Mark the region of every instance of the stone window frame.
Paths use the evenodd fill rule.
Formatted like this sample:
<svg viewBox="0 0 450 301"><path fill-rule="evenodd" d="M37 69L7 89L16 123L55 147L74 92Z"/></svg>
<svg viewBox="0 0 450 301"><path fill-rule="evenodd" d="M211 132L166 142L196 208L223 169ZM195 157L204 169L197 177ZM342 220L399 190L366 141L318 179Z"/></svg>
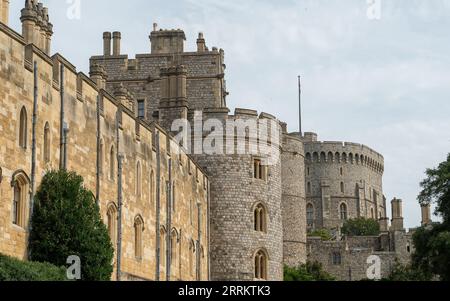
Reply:
<svg viewBox="0 0 450 301"><path fill-rule="evenodd" d="M189 259L188 257L189 265L189 272L191 277L194 277L195 275L196 257L196 245L193 239L190 239L189 244L189 249L188 247L189 255Z"/></svg>
<svg viewBox="0 0 450 301"><path fill-rule="evenodd" d="M306 206L306 217L307 225L308 227L312 227L314 226L315 216L315 207L313 203L312 202L308 202ZM309 208L312 208L312 211L308 211ZM310 214L312 218L310 219L309 220L309 216ZM311 221L311 223L308 222Z"/></svg>
<svg viewBox="0 0 450 301"><path fill-rule="evenodd" d="M165 227L166 226L161 226L159 232L160 230L160 247L159 245L160 253L160 270L162 271L166 271L166 261L167 257L166 250L166 241L167 231Z"/></svg>
<svg viewBox="0 0 450 301"><path fill-rule="evenodd" d="M333 251L331 255L331 261L332 265L336 266L341 265L342 265L342 256L340 251Z"/></svg>
<svg viewBox="0 0 450 301"><path fill-rule="evenodd" d="M134 225L135 243L134 245L135 249L134 251L136 260L141 261L142 261L143 257L143 233L145 229L145 226L144 221L141 215L137 215L134 220Z"/></svg>
<svg viewBox="0 0 450 301"><path fill-rule="evenodd" d="M348 219L348 204L345 202L341 202L339 206L339 219L342 221L347 221ZM344 208L345 208L345 210L341 210Z"/></svg>
<svg viewBox="0 0 450 301"><path fill-rule="evenodd" d="M116 155L115 148L114 144L113 144L110 149L110 153L109 151L110 156L109 161L110 159L109 170L109 180L113 182L115 181L115 167Z"/></svg>
<svg viewBox="0 0 450 301"><path fill-rule="evenodd" d="M114 249L116 249L117 239L117 227L118 209L117 205L113 202L112 202L108 204L107 209L107 223L108 231L111 241L113 245Z"/></svg>
<svg viewBox="0 0 450 301"><path fill-rule="evenodd" d="M170 253L171 259L170 264L171 262L171 276L176 276L176 272L175 274L176 268L178 266L180 258L179 253L180 236L179 232L176 228L172 228L171 232L170 241L171 252Z"/></svg>
<svg viewBox="0 0 450 301"><path fill-rule="evenodd" d="M27 110L25 106L22 106L20 110L19 117L18 138L18 144L21 149L26 150L28 145L28 117Z"/></svg>
<svg viewBox="0 0 450 301"><path fill-rule="evenodd" d="M13 174L11 183L11 187L13 190L13 197L11 211L11 220L12 224L25 230L27 218L27 208L29 196L29 192L30 180L27 174L22 170L18 170Z"/></svg>
<svg viewBox="0 0 450 301"><path fill-rule="evenodd" d="M43 139L43 160L45 164L49 164L51 161L51 133L50 126L49 122L46 122L44 126L44 129L43 134L44 132Z"/></svg>
<svg viewBox="0 0 450 301"><path fill-rule="evenodd" d="M263 158L259 157L253 157L252 160L252 171L253 179L259 180L267 182L268 181L269 167L269 166L263 164Z"/></svg>
<svg viewBox="0 0 450 301"><path fill-rule="evenodd" d="M253 218L253 229L255 232L262 233L267 233L268 229L268 220L269 213L267 207L263 202L259 201L252 206Z"/></svg>
<svg viewBox="0 0 450 301"><path fill-rule="evenodd" d="M263 248L260 248L255 252L253 256L254 272L254 280L257 281L267 281L269 273L268 269L269 257L267 250Z"/></svg>
<svg viewBox="0 0 450 301"><path fill-rule="evenodd" d="M146 119L146 103L147 103L146 99L141 98L136 101L136 108L137 118L140 119ZM143 104L143 115L140 114L141 112L140 104Z"/></svg>

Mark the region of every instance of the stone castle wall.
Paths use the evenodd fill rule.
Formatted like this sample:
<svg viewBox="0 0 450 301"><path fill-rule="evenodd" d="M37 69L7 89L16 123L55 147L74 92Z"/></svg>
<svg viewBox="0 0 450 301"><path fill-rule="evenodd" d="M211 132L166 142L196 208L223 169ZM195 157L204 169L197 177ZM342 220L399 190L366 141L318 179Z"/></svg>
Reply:
<svg viewBox="0 0 450 301"><path fill-rule="evenodd" d="M372 218L378 220L386 217L386 202L383 194L382 179L384 168L384 159L380 154L363 145L353 143L333 142L319 142L315 139L308 139L308 133L305 140L306 188L307 204L312 204L314 208L314 219L309 221L309 230L322 228L337 229L343 225L343 217L341 213L341 206L345 203L346 213L346 219L361 217Z"/></svg>
<svg viewBox="0 0 450 301"><path fill-rule="evenodd" d="M161 249L160 280L165 280L165 260L172 260L171 279L194 280L198 279L207 280L209 255L208 234L208 181L205 175L190 157L183 153L179 155L179 147L159 125L145 123L136 118L134 114L85 75L76 71L75 67L58 54L50 57L34 45L26 45L22 36L0 22L0 132L0 252L26 260L30 198L27 192L23 205L24 222L19 226L12 224L13 187L17 174L28 181L25 185L28 192L31 186L32 144L33 85L34 78L33 63L36 62L38 89L36 120L36 188L47 170L58 169L60 161L60 135L61 87L64 87L65 122L69 128L67 146L67 169L83 176L86 187L99 196L101 214L106 224L108 208L117 208L118 192L118 163L117 153L123 154L123 222L122 265L123 279L156 279L157 250ZM169 178L169 159L172 163L172 186L175 191L174 198L175 207L171 211L172 223L167 222L167 196L166 183ZM137 218L141 218L144 222L142 257L136 259L134 225ZM22 108L26 109L27 131L27 148L19 145L19 121ZM99 169L97 169L97 98L100 102L100 138ZM44 159L44 130L47 124L50 131L49 161ZM171 235L176 237L172 256L166 257ZM60 82L61 75L59 71L62 65L64 70L64 83ZM160 194L158 198L156 186L158 179L161 184ZM157 165L157 153L161 159L161 165ZM155 209L159 198L160 212ZM157 246L157 236L163 238ZM118 129L116 115L120 121ZM99 176L99 185L97 185L97 172ZM160 178L156 176L160 169ZM156 143L156 136L161 140Z"/></svg>

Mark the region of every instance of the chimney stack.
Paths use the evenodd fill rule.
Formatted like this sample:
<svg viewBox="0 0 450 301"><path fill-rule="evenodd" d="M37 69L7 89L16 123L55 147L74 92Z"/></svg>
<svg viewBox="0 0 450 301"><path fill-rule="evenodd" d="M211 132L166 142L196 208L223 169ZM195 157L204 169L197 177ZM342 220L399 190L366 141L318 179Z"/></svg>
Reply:
<svg viewBox="0 0 450 301"><path fill-rule="evenodd" d="M404 221L402 211L402 200L394 198L391 202L392 216L392 221L391 230L396 231L404 231Z"/></svg>
<svg viewBox="0 0 450 301"><path fill-rule="evenodd" d="M119 56L121 51L121 33L116 31L117 32L113 32L113 55L115 56Z"/></svg>
<svg viewBox="0 0 450 301"><path fill-rule="evenodd" d="M206 50L206 45L203 33L201 31L198 36L197 43L197 52L205 52Z"/></svg>
<svg viewBox="0 0 450 301"><path fill-rule="evenodd" d="M10 1L8 0L0 0L0 21L6 25L8 25L9 21L9 5Z"/></svg>
<svg viewBox="0 0 450 301"><path fill-rule="evenodd" d="M104 32L103 35L103 39L104 45L103 43L104 52L104 56L111 56L111 40L112 36L110 32Z"/></svg>
<svg viewBox="0 0 450 301"><path fill-rule="evenodd" d="M429 204L423 204L421 205L422 221L422 226L426 226L432 223L431 214L431 205Z"/></svg>

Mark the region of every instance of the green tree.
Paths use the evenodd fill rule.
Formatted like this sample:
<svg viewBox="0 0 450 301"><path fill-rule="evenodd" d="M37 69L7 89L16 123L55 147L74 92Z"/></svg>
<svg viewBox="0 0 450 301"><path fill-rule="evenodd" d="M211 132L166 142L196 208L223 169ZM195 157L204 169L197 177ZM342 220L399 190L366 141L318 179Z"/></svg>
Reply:
<svg viewBox="0 0 450 301"><path fill-rule="evenodd" d="M305 264L303 264L295 268L286 266L284 268L284 281L335 281L336 279L325 271L320 263L316 262L308 262Z"/></svg>
<svg viewBox="0 0 450 301"><path fill-rule="evenodd" d="M83 187L83 178L73 173L62 171L46 173L36 194L34 212L31 220L32 228L30 235L30 260L40 262L48 262L57 266L65 266L68 257L74 255L79 256L81 260L81 276L84 281L110 280L113 269L112 262L114 251L106 226L102 222L98 206L92 193Z"/></svg>
<svg viewBox="0 0 450 301"><path fill-rule="evenodd" d="M329 230L325 229L319 229L321 230L316 230L308 234L309 237L319 237L324 241L330 241L332 238L332 236Z"/></svg>
<svg viewBox="0 0 450 301"><path fill-rule="evenodd" d="M394 265L394 266L390 274L386 279L382 279L382 281L429 281L433 278L430 274L425 273L421 270L417 269L410 265L403 265L397 261Z"/></svg>
<svg viewBox="0 0 450 301"><path fill-rule="evenodd" d="M376 236L380 234L380 225L376 220L372 219L360 218L355 219L351 219L346 221L343 226L342 230L342 234L349 236Z"/></svg>
<svg viewBox="0 0 450 301"><path fill-rule="evenodd" d="M428 169L426 172L427 178L421 182L422 190L418 198L419 202L423 205L436 204L436 215L442 217L443 222L430 225L420 228L414 233L413 238L415 249L413 256L413 267L428 275L438 276L442 281L450 281L450 154L448 154L447 160L443 162L435 169Z"/></svg>

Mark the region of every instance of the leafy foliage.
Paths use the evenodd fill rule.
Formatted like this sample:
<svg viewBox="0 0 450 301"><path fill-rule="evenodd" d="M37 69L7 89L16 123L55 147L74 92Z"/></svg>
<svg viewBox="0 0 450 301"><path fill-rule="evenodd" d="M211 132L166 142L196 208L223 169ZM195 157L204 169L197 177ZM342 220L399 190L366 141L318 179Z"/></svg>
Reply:
<svg viewBox="0 0 450 301"><path fill-rule="evenodd" d="M82 176L64 171L50 172L44 177L36 195L34 212L32 218L32 231L30 235L30 254L31 260L41 262L48 262L58 266L65 266L68 256L77 255L81 260L81 272L82 280L90 281L101 280L109 280L113 271L112 262L114 251L106 227L101 220L99 208L95 202L93 194L84 188Z"/></svg>
<svg viewBox="0 0 450 301"><path fill-rule="evenodd" d="M433 203L437 204L436 214L443 218L443 223L437 223L420 228L414 233L413 237L415 248L415 252L413 255L413 267L425 274L437 277L444 281L450 281L450 153L446 161L442 162L436 169L428 169L426 172L427 178L421 184L422 190L418 198L421 205L427 205Z"/></svg>
<svg viewBox="0 0 450 301"><path fill-rule="evenodd" d="M401 264L398 262L396 262L391 273L386 279L382 279L382 281L418 281L430 281L433 277L429 274L425 273L421 270L417 269L410 265L406 266Z"/></svg>
<svg viewBox="0 0 450 301"><path fill-rule="evenodd" d="M335 281L336 279L325 271L320 263L316 262L312 263L311 261L306 264L301 265L298 267L294 268L286 266L284 268L284 281Z"/></svg>
<svg viewBox="0 0 450 301"><path fill-rule="evenodd" d="M0 281L66 281L66 269L63 267L57 267L53 265L46 263L27 262L23 261L0 254Z"/></svg>
<svg viewBox="0 0 450 301"><path fill-rule="evenodd" d="M342 234L349 236L376 236L380 234L380 225L376 220L372 219L360 218L348 220L344 223L342 230Z"/></svg>
<svg viewBox="0 0 450 301"><path fill-rule="evenodd" d="M321 230L316 230L308 234L309 237L319 237L324 241L330 241L332 238L332 236L329 230L325 229L319 229Z"/></svg>

